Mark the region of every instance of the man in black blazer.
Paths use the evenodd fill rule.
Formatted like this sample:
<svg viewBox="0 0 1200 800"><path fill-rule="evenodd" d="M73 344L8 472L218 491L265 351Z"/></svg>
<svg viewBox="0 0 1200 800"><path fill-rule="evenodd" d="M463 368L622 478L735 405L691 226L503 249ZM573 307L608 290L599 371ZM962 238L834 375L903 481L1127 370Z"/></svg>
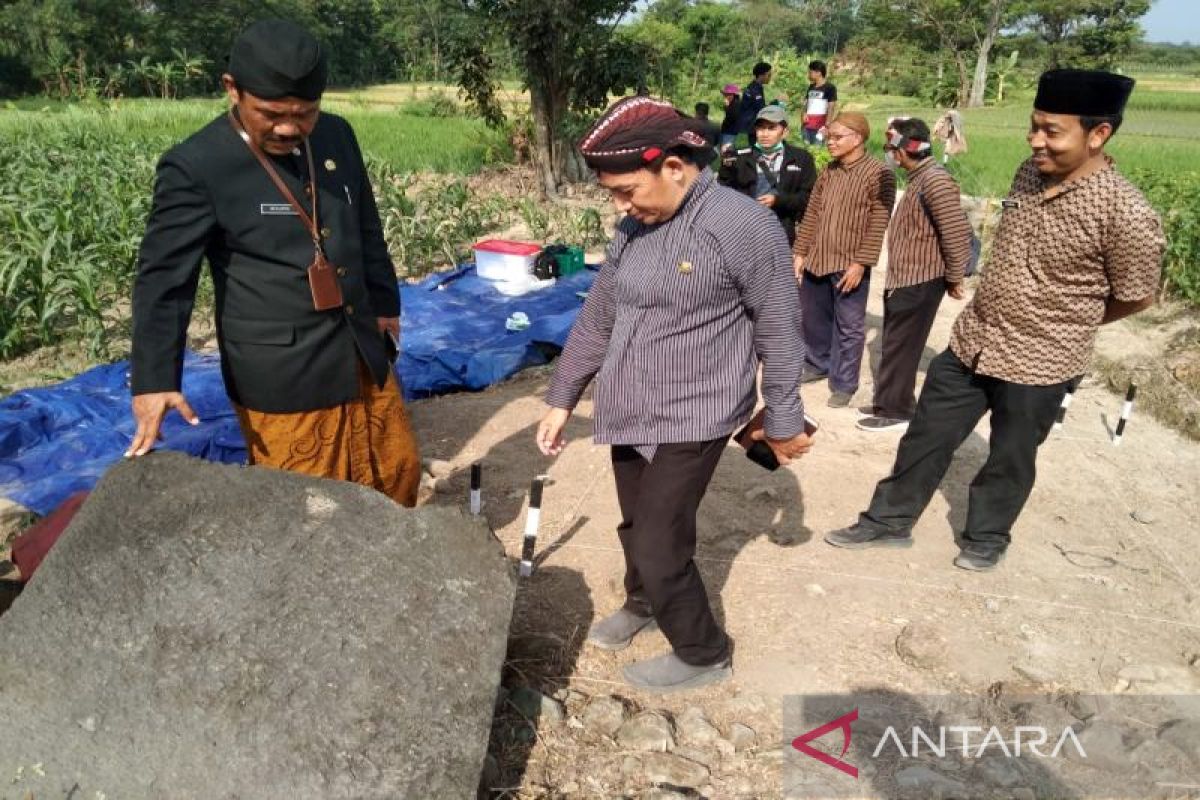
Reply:
<svg viewBox="0 0 1200 800"><path fill-rule="evenodd" d="M755 123L756 143L751 147L723 153L719 177L720 182L756 199L773 210L787 234L789 244L794 242L797 227L803 216L817 176L814 160L806 149L795 147L784 141L789 130L785 108L773 103L760 110Z"/></svg>
<svg viewBox="0 0 1200 800"><path fill-rule="evenodd" d="M133 293L132 406L139 427L126 456L142 455L154 446L164 414L173 407L194 425L199 421L180 391L183 351L202 258L207 258L215 286L217 332L226 389L238 412L251 462L367 484L410 506L414 503L420 476L419 456L391 367L398 348L400 305L398 287L361 151L347 121L319 110L327 75L327 57L313 35L288 21L268 20L252 24L235 42L223 82L233 107L163 156L158 165L153 204L141 250ZM328 263L323 283L310 274L319 249ZM273 181L270 166L296 200L297 208Z"/></svg>

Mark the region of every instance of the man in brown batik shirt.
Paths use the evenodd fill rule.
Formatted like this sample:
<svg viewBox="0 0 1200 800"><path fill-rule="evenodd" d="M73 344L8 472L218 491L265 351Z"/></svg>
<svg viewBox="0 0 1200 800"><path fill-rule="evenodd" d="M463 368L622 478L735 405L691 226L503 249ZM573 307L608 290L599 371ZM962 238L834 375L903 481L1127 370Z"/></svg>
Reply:
<svg viewBox="0 0 1200 800"><path fill-rule="evenodd" d="M1139 191L1119 173L1103 148L1122 122L1122 111L1135 82L1127 77L1098 71L1054 70L1041 76L1028 137L1033 156L1020 167L1007 197L991 255L979 289L955 324L949 348L931 362L915 415L900 445L892 475L879 482L869 507L853 526L829 533L825 541L840 547L911 546L911 529L944 476L954 452L988 410L992 413L989 458L971 484L967 522L955 566L972 570L990 570L1000 561L1010 541L1010 530L1034 486L1036 451L1048 434L1065 391L1086 369L1098 327L1150 307L1157 292L1165 243L1159 218Z"/></svg>

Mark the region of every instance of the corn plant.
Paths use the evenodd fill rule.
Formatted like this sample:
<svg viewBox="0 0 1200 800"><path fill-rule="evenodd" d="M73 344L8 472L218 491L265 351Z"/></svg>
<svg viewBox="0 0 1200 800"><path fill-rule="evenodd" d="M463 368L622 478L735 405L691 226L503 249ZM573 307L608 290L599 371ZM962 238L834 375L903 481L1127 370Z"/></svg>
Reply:
<svg viewBox="0 0 1200 800"><path fill-rule="evenodd" d="M162 147L147 148L140 143L78 124L66 114L54 123L30 123L0 147L0 224L4 245L0 250L0 357L9 357L34 347L52 344L69 337L85 345L92 356L107 357L110 335L122 300L128 297L137 251L149 205L154 159Z"/></svg>

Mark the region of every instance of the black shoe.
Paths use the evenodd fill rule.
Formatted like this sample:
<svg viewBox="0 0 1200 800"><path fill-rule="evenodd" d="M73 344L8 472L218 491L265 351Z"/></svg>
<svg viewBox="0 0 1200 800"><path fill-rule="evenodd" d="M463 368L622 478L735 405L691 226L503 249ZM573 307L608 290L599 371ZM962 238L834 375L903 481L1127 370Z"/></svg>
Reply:
<svg viewBox="0 0 1200 800"><path fill-rule="evenodd" d="M975 551L963 549L953 562L955 566L969 571L984 572L993 570L1005 556L1005 550L981 551Z"/></svg>
<svg viewBox="0 0 1200 800"><path fill-rule="evenodd" d="M913 540L911 531L895 532L877 530L865 527L858 522L849 527L832 531L824 536L825 542L838 547L850 549L863 549L873 547L910 548Z"/></svg>
<svg viewBox="0 0 1200 800"><path fill-rule="evenodd" d="M865 405L857 408L856 412L860 418L876 416L877 407L873 405Z"/></svg>
<svg viewBox="0 0 1200 800"><path fill-rule="evenodd" d="M824 380L828 377L827 373L819 373L805 368L802 373L801 378L801 383L806 384L819 382Z"/></svg>
<svg viewBox="0 0 1200 800"><path fill-rule="evenodd" d="M845 392L833 391L826 405L832 408L843 408L848 406L854 394Z"/></svg>
<svg viewBox="0 0 1200 800"><path fill-rule="evenodd" d="M891 431L902 432L907 430L909 424L909 420L880 416L868 416L870 417L860 418L856 423L856 427L862 430L877 432Z"/></svg>

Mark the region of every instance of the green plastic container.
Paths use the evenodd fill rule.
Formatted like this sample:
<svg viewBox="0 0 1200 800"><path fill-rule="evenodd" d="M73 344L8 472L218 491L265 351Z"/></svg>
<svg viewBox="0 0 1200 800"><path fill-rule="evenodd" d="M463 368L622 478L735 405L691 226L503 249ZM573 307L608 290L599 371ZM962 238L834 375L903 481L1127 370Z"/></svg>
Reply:
<svg viewBox="0 0 1200 800"><path fill-rule="evenodd" d="M580 272L586 269L583 249L575 246L568 246L564 252L555 253L555 260L562 275L565 276Z"/></svg>

